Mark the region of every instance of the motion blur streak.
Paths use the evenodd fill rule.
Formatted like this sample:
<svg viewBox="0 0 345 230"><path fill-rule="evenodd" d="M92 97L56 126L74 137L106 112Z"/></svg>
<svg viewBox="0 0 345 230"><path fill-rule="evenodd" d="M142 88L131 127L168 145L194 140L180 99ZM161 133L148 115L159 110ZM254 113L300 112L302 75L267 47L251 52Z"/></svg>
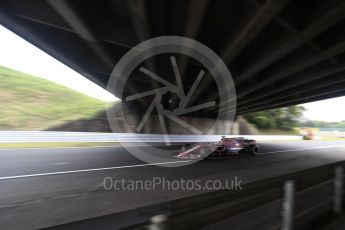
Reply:
<svg viewBox="0 0 345 230"><path fill-rule="evenodd" d="M345 160L345 148L340 148L345 145L345 141L302 141L294 142L290 141L276 142L260 142L261 153L254 157L246 156L220 160L211 160L203 161L184 167L172 168L158 167L154 165L147 165L132 156L124 149L119 147L95 148L90 148L19 150L1 151L0 178L39 174L37 176L12 179L0 180L0 220L3 229L36 229L123 211L161 202L199 194L208 191L164 191L159 189L148 191L106 191L103 186L104 177L110 177L114 179L139 180L150 180L154 177L163 177L167 180L185 179L202 180L223 180L236 177L243 182L243 191L248 183L339 161ZM84 173L53 174L57 172L76 171L77 170ZM67 162L68 164L55 165L58 162ZM179 146L172 146L177 150L179 150ZM101 170L105 168L111 168L111 170ZM90 168L95 170L89 172ZM52 175L42 176L51 173Z"/></svg>

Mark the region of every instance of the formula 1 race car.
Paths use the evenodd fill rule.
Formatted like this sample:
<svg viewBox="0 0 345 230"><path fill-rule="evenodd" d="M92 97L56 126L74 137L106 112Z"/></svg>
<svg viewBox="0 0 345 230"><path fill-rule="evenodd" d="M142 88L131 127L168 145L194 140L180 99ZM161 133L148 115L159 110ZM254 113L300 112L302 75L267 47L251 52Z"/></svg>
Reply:
<svg viewBox="0 0 345 230"><path fill-rule="evenodd" d="M200 143L192 145L187 145L183 146L181 151L176 157L183 159L214 159L227 157L234 156L238 156L242 154L247 154L254 155L259 152L259 147L256 142L256 140L246 139L242 137L228 138L223 136L219 142L215 143Z"/></svg>

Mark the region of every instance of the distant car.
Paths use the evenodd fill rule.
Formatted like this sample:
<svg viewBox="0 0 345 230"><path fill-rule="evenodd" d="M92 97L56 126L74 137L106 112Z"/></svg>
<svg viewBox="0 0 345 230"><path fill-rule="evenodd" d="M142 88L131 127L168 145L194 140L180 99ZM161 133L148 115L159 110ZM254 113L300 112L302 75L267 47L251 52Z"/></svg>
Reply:
<svg viewBox="0 0 345 230"><path fill-rule="evenodd" d="M308 130L303 136L303 140L314 140L315 139L315 135L313 131L312 130Z"/></svg>
<svg viewBox="0 0 345 230"><path fill-rule="evenodd" d="M192 145L187 145L183 146L181 151L176 157L183 159L213 159L229 157L234 156L238 156L241 154L247 154L254 155L259 152L259 147L255 140L251 139L248 139L241 137L230 138L223 136L219 142L215 143L200 143Z"/></svg>

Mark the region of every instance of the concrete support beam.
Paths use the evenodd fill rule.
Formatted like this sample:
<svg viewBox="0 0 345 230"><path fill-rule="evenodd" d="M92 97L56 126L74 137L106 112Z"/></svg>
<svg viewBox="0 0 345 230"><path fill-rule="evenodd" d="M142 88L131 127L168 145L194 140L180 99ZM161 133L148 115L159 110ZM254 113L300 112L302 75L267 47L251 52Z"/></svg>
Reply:
<svg viewBox="0 0 345 230"><path fill-rule="evenodd" d="M309 88L309 83L321 79L327 79L329 75L335 74L341 72L345 70L345 64L343 61L342 63L335 65L330 66L327 68L320 69L318 68L312 71L302 72L292 78L285 81L280 84L279 87L275 87L269 90L264 91L260 94L254 94L248 98L246 97L238 103L239 106L246 105L251 102L256 103L254 102L259 102L264 100L264 98L271 98L274 94L303 85L305 85L305 88ZM296 79L300 79L297 82ZM308 76L307 78L304 76Z"/></svg>
<svg viewBox="0 0 345 230"><path fill-rule="evenodd" d="M316 21L290 40L284 44L280 44L276 47L271 49L273 51L270 53L262 53L260 57L258 54L257 62L255 63L243 73L242 73L238 79L239 84L240 83L250 78L270 65L286 55L290 53L298 48L306 42L325 31L337 23L345 18L344 9L345 11L345 2L340 4L331 11L325 15L321 17Z"/></svg>
<svg viewBox="0 0 345 230"><path fill-rule="evenodd" d="M268 110L280 107L285 107L298 104L302 104L307 102L311 102L321 100L323 100L344 95L345 95L345 90L343 86L339 88L341 89L336 89L331 91L305 96L301 95L301 96L294 99L291 99L287 101L275 102L274 104L270 104L265 106L254 106L250 108L249 108L242 109L236 112L239 114L243 114L260 111Z"/></svg>
<svg viewBox="0 0 345 230"><path fill-rule="evenodd" d="M257 103L252 103L248 105L244 105L243 107L252 107L250 106L260 107L260 105L274 104L276 100L277 101L288 100L287 97L292 95L298 96L301 95L308 95L309 92L315 92L318 90L327 90L330 88L334 88L334 87L338 88L340 86L344 86L345 81L344 74L343 72L334 76L330 76L326 79L321 81L316 81L307 85L304 85L296 87L286 91L283 91L280 93L273 95L269 98L265 100L259 101L255 102Z"/></svg>
<svg viewBox="0 0 345 230"><path fill-rule="evenodd" d="M89 46L98 57L99 58L103 61L105 65L111 69L114 65L113 61L112 60L108 55L105 50L101 47L97 41L97 39L93 34L88 27L70 6L65 0L61 0L57 1L53 0L48 0L48 2L61 16L73 29Z"/></svg>
<svg viewBox="0 0 345 230"><path fill-rule="evenodd" d="M289 0L268 0L262 5L258 5L258 10L250 18L249 16L243 26L239 26L240 31L236 32L236 36L229 40L227 46L223 48L223 52L221 55L224 62L228 64L232 62L241 52L257 35L275 16L278 13L286 6Z"/></svg>
<svg viewBox="0 0 345 230"><path fill-rule="evenodd" d="M248 17L248 19L238 27L240 30L235 32L236 36L229 38L229 41L223 49L221 56L225 64L230 64L241 52L255 37L272 19L279 11L283 9L285 5L290 1L288 0L270 0L261 5L256 5L257 9L252 17ZM205 81L201 82L200 88L205 90L211 82L212 78L208 76ZM196 93L191 102L192 103L200 96L201 92ZM215 92L210 98L216 98L217 94Z"/></svg>
<svg viewBox="0 0 345 230"><path fill-rule="evenodd" d="M283 69L277 69L273 72L265 74L265 78L256 84L244 87L239 89L238 99L254 92L262 87L268 86L274 83L284 79L305 69L309 67L313 66L326 60L330 58L345 52L345 41L343 41L323 51L316 55L312 56L301 62L297 60L292 64L290 64L287 68Z"/></svg>

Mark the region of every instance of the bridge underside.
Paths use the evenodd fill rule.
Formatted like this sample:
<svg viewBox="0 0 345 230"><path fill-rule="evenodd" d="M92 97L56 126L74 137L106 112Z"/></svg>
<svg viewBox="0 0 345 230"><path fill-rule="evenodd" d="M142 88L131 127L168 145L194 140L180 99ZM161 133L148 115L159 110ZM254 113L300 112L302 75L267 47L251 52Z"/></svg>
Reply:
<svg viewBox="0 0 345 230"><path fill-rule="evenodd" d="M35 2L24 0L0 0L0 23L59 60L101 86L106 87L111 71L122 56L135 45L150 38L166 35L176 35L192 38L208 46L223 59L231 73L236 87L237 101L237 114L241 114L313 101L345 95L345 2L341 0L223 0L214 1L208 0L117 0L96 1L76 0L40 0ZM181 56L176 58L185 88L190 88L195 79L195 73L199 67L197 62ZM217 86L206 78L201 81L198 89L193 97L196 104L209 101L218 100ZM151 78L138 76L129 79L125 94L130 95L159 87L159 83ZM155 59L146 64L148 68L170 82L167 64ZM218 113L217 107L198 112L197 116L208 117Z"/></svg>

